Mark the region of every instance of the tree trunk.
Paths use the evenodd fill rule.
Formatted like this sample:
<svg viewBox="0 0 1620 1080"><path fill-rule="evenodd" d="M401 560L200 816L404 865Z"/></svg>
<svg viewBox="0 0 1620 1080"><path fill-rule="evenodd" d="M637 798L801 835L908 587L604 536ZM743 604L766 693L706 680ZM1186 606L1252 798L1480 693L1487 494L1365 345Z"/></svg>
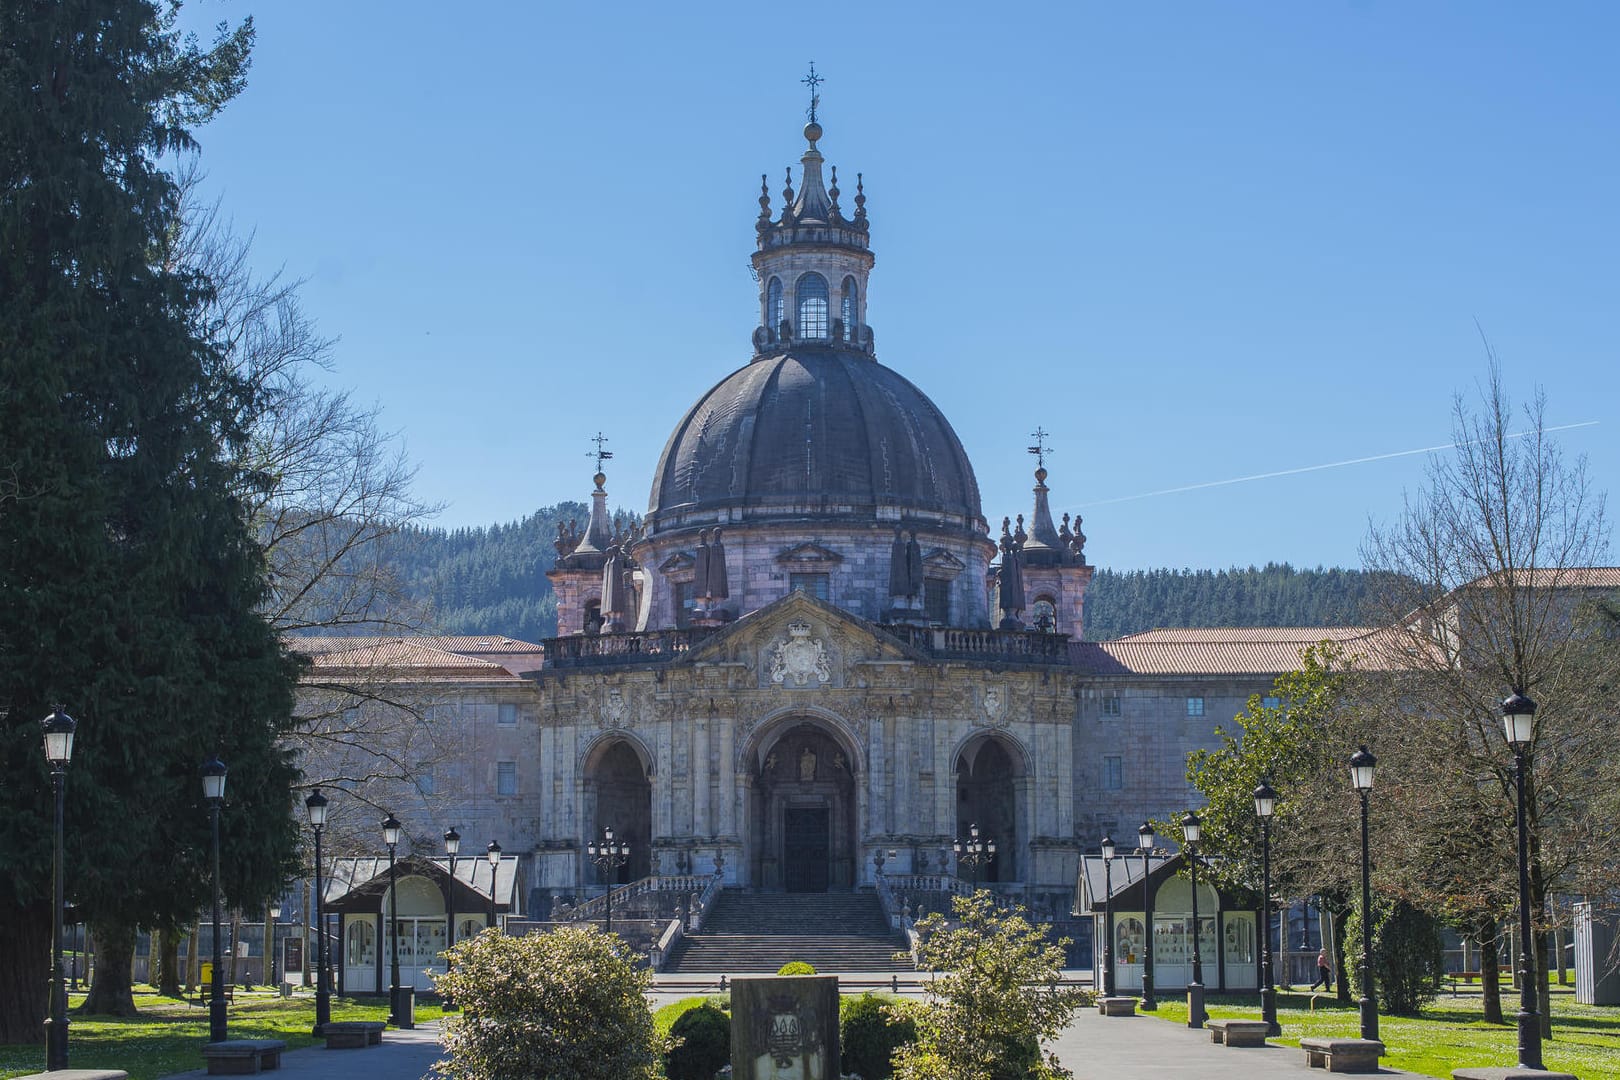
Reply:
<svg viewBox="0 0 1620 1080"><path fill-rule="evenodd" d="M173 929L162 931L161 938L161 964L158 990L161 995L171 997L182 997L182 992L179 965L179 941L180 931Z"/></svg>
<svg viewBox="0 0 1620 1080"><path fill-rule="evenodd" d="M44 1020L47 1013L51 954L51 904L49 899L22 908L14 904L7 889L4 901L0 899L0 954L7 958L0 966L0 1044L42 1044L44 1040Z"/></svg>
<svg viewBox="0 0 1620 1080"><path fill-rule="evenodd" d="M1497 936L1500 930L1494 919L1487 917L1481 919L1478 927L1481 981L1483 1000L1483 1018L1487 1023L1503 1024L1500 981L1499 954Z"/></svg>
<svg viewBox="0 0 1620 1080"><path fill-rule="evenodd" d="M200 988L200 964L198 923L193 923L189 932L188 941L188 950L186 986L188 992Z"/></svg>
<svg viewBox="0 0 1620 1080"><path fill-rule="evenodd" d="M1352 989L1346 962L1346 952L1343 929L1351 908L1339 898L1331 912L1326 913L1331 926L1334 969L1337 977L1337 1000L1344 1004L1352 1004Z"/></svg>
<svg viewBox="0 0 1620 1080"><path fill-rule="evenodd" d="M84 1014L134 1017L139 1015L133 1000L133 964L136 934L136 927L97 921L93 926L98 955L89 992L84 1002L77 1011Z"/></svg>
<svg viewBox="0 0 1620 1080"><path fill-rule="evenodd" d="M1535 981L1537 1006L1542 1038L1549 1041L1552 1037L1547 940L1544 915L1547 909L1545 880L1538 865L1533 862L1530 868L1531 910L1534 917L1534 931L1531 936L1533 949L1532 965Z"/></svg>

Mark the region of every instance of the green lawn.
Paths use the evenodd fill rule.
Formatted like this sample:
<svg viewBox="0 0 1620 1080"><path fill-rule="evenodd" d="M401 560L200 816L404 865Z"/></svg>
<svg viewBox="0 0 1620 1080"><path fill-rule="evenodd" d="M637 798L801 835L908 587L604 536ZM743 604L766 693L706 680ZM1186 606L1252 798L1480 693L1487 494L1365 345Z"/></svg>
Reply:
<svg viewBox="0 0 1620 1080"><path fill-rule="evenodd" d="M1516 996L1505 991L1502 1002L1507 1024L1486 1024L1482 1018L1482 997L1477 989L1454 996L1444 993L1416 1019L1380 1015L1379 1030L1387 1051L1383 1065L1440 1078L1449 1078L1452 1069L1469 1066L1510 1066L1516 1063ZM1543 1064L1547 1069L1570 1072L1585 1080L1620 1080L1620 1009L1579 1005L1571 993L1554 991L1551 1001L1554 1038L1543 1042ZM1358 1037L1360 1015L1354 1005L1343 1006L1327 996L1278 991L1278 1018L1283 1034L1273 1041L1296 1047L1301 1037ZM1254 996L1232 997L1213 995L1206 1000L1211 1018L1259 1019L1259 1005ZM1184 1025L1188 1016L1184 995L1161 999L1155 1017Z"/></svg>
<svg viewBox="0 0 1620 1080"><path fill-rule="evenodd" d="M147 1080L204 1066L201 1051L208 1038L208 1010L180 1000L137 991L136 1004L142 1015L138 1018L88 1017L70 1013L69 1062L73 1068L113 1068L126 1070L133 1080ZM306 991L287 1001L268 991L245 992L238 988L227 1015L231 1037L285 1039L290 1050L318 1043L310 1033L314 1019L314 997ZM44 1045L0 1045L0 1080L45 1070ZM335 1020L385 1020L389 1011L385 1000L333 998L332 1015ZM442 1015L438 1006L417 1000L417 1022L436 1020ZM82 995L71 995L70 1008L82 1002Z"/></svg>

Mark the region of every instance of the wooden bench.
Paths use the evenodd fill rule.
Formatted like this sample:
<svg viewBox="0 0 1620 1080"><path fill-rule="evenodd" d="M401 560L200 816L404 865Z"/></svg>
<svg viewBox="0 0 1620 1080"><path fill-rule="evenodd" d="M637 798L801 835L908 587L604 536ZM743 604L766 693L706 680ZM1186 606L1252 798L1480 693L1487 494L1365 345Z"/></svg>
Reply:
<svg viewBox="0 0 1620 1080"><path fill-rule="evenodd" d="M1096 1002L1099 1013L1104 1016L1135 1016L1138 998L1127 996L1099 997Z"/></svg>
<svg viewBox="0 0 1620 1080"><path fill-rule="evenodd" d="M342 1021L340 1022L329 1022L322 1027L327 1049L352 1049L380 1045L386 1024L382 1021Z"/></svg>
<svg viewBox="0 0 1620 1080"><path fill-rule="evenodd" d="M1211 1041L1216 1044L1223 1044L1230 1047L1265 1047L1269 1026L1266 1021L1223 1019L1206 1021L1205 1027L1210 1031Z"/></svg>
<svg viewBox="0 0 1620 1080"><path fill-rule="evenodd" d="M200 989L195 998L191 999L191 1003L198 1006L208 1006L211 1002L211 987L204 986ZM233 1003L234 999L233 995L234 987L228 984L223 989L223 997L227 1004Z"/></svg>
<svg viewBox="0 0 1620 1080"><path fill-rule="evenodd" d="M279 1069L281 1055L286 1047L285 1041L270 1039L252 1040L231 1040L206 1044L203 1050L208 1074L248 1074L268 1070Z"/></svg>
<svg viewBox="0 0 1620 1080"><path fill-rule="evenodd" d="M1378 1061L1385 1051L1384 1044L1379 1040L1353 1039L1303 1038L1300 1042L1301 1049L1305 1052L1307 1067L1323 1068L1330 1072L1376 1072L1379 1068Z"/></svg>
<svg viewBox="0 0 1620 1080"><path fill-rule="evenodd" d="M1459 982L1470 984L1482 979L1482 973L1478 971L1457 971L1449 974L1451 996L1456 996Z"/></svg>

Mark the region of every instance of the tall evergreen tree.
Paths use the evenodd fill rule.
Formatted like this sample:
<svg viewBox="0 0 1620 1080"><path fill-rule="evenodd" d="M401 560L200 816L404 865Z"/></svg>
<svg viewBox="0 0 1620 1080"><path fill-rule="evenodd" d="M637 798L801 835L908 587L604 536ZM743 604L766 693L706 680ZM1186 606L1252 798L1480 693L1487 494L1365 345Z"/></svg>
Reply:
<svg viewBox="0 0 1620 1080"><path fill-rule="evenodd" d="M158 257L176 223L178 191L159 159L191 145L190 133L241 90L252 39L251 23L226 31L207 49L176 31L177 5L139 0L0 0L0 710L0 869L0 1043L41 1040L49 956L51 800L37 722L58 702L81 721L67 784L67 897L90 920L102 951L91 1004L104 1011L133 1011L126 960L136 926L170 926L200 908L208 897L209 829L197 768L214 751L232 767L222 822L226 897L252 904L278 887L297 843L289 789L295 771L277 745L290 716L296 669L257 610L266 593L264 563L236 494L242 490L228 451L241 437L249 390L195 328L210 283Z"/></svg>

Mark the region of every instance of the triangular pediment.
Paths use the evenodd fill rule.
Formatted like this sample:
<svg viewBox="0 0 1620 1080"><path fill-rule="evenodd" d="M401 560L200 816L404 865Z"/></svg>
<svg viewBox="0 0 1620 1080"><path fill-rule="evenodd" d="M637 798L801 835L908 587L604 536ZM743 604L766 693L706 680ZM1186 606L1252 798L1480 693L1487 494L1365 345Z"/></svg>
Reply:
<svg viewBox="0 0 1620 1080"><path fill-rule="evenodd" d="M924 570L932 570L941 576L947 575L954 576L966 569L966 563L942 548L937 548L923 557Z"/></svg>
<svg viewBox="0 0 1620 1080"><path fill-rule="evenodd" d="M776 556L776 562L783 564L835 565L843 561L843 556L832 550L813 542L804 542L784 550Z"/></svg>
<svg viewBox="0 0 1620 1080"><path fill-rule="evenodd" d="M810 639L838 638L851 660L928 660L923 653L897 640L869 621L819 599L802 590L795 590L783 598L739 618L718 632L705 638L684 655L681 662L693 664L723 662L747 655L755 656L781 642L805 635L803 628L808 625Z"/></svg>
<svg viewBox="0 0 1620 1080"><path fill-rule="evenodd" d="M659 566L659 570L666 575L694 569L695 564L694 556L686 552L677 552L669 557Z"/></svg>

